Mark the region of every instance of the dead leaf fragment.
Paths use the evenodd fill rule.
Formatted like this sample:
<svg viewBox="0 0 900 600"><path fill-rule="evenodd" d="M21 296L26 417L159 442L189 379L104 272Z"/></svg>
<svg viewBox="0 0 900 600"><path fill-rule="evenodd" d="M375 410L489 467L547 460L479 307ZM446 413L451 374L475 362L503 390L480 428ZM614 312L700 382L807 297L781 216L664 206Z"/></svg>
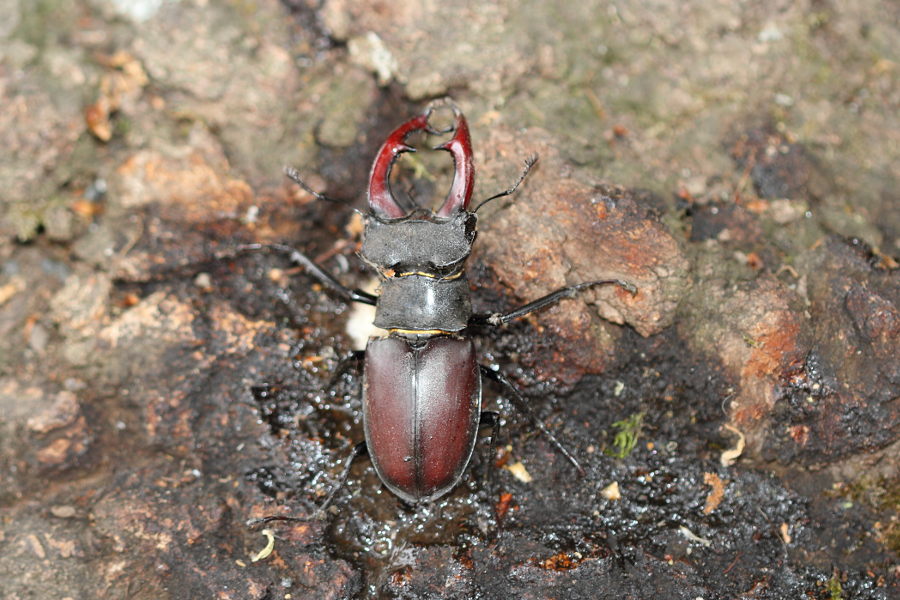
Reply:
<svg viewBox="0 0 900 600"><path fill-rule="evenodd" d="M742 432L730 424L725 424L724 428L738 436L737 444L734 447L723 452L720 457L720 464L727 467L732 466L743 453L745 444L745 437Z"/></svg>
<svg viewBox="0 0 900 600"><path fill-rule="evenodd" d="M274 549L275 541L274 534L271 529L263 529L261 533L267 538L267 543L265 547L257 553L251 557L251 562L257 562L266 558L271 555Z"/></svg>

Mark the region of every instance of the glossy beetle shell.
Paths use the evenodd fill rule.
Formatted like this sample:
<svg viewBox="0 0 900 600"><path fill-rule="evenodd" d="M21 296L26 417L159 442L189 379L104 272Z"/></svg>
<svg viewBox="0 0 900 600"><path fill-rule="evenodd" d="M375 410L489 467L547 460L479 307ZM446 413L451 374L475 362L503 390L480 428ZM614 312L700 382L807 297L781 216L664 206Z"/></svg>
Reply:
<svg viewBox="0 0 900 600"><path fill-rule="evenodd" d="M449 336L439 336L418 341L395 337L370 339L366 350L363 407L364 427L368 450L377 473L387 488L407 502L431 500L448 493L459 480L471 457L476 440L481 408L481 381L472 341Z"/></svg>

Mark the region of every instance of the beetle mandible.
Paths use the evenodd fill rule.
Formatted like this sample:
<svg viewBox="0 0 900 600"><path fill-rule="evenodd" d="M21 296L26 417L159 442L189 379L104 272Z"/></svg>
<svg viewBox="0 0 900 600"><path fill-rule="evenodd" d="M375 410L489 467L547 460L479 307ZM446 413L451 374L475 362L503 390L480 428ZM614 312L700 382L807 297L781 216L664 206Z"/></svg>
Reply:
<svg viewBox="0 0 900 600"><path fill-rule="evenodd" d="M343 299L376 306L374 325L388 331L388 336L370 338L364 351L356 357L364 360L363 419L365 438L346 461L340 481L325 502L325 506L346 478L354 458L368 454L382 483L399 498L411 503L433 500L449 492L459 482L471 458L480 427L493 426L492 445L497 434L498 414L482 411L482 377L502 385L515 407L526 414L583 476L584 471L577 461L531 412L520 393L498 368L478 364L474 346L466 330L473 326L499 326L596 285L617 284L635 295L636 287L619 279L592 281L565 287L507 313L473 314L464 267L476 237L476 211L486 202L514 193L536 160L534 156L513 186L483 201L473 210L469 210L474 184L474 166L470 134L466 119L458 108L452 105L453 125L438 131L428 122L436 105L431 105L421 114L400 125L388 137L376 155L369 177L368 200L360 256L380 276L380 296L347 288L307 256L286 246L252 244L244 247L285 252L307 272ZM404 207L391 192L390 172L399 155L416 150L406 143L410 134L421 131L436 135L454 133L451 138L434 149L448 152L454 161L454 177L447 197L437 210ZM325 198L305 185L295 170L288 168L286 174L314 196Z"/></svg>

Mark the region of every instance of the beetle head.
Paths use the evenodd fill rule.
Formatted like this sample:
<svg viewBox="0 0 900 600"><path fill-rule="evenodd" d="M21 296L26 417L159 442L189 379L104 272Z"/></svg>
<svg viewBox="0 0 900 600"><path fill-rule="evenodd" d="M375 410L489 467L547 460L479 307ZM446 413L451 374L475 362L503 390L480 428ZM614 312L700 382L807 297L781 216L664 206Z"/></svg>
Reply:
<svg viewBox="0 0 900 600"><path fill-rule="evenodd" d="M455 170L450 190L444 202L434 215L438 217L445 218L468 209L474 186L474 166L469 129L465 118L456 105L451 105L454 115L454 123L451 129L442 131L436 130L429 124L429 118L435 107L433 103L421 114L400 125L388 137L377 153L370 174L368 193L368 203L374 214L381 219L401 219L409 215L393 197L389 180L392 167L400 154L416 150L405 143L409 135L417 131L425 131L432 134L439 134L454 131L453 136L446 142L435 148L449 152L453 158Z"/></svg>

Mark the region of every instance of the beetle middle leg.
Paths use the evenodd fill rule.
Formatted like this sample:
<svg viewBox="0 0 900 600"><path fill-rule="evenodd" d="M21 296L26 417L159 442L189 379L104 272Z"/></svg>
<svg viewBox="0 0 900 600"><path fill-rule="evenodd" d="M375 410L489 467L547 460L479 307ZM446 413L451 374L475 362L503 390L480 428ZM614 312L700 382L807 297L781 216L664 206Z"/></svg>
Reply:
<svg viewBox="0 0 900 600"><path fill-rule="evenodd" d="M240 245L235 248L236 252L249 251L262 251L266 250L287 255L291 261L300 265L313 277L330 290L346 301L353 301L375 306L377 301L377 296L359 289L350 289L343 285L332 275L326 271L305 254L289 246L281 244L267 244L253 243Z"/></svg>
<svg viewBox="0 0 900 600"><path fill-rule="evenodd" d="M528 405L526 400L512 382L496 367L490 367L483 365L478 365L482 375L501 385L510 395L509 399L517 409L527 417L547 438L556 449L574 466L581 476L585 476L586 472L571 452L567 450L537 417Z"/></svg>
<svg viewBox="0 0 900 600"><path fill-rule="evenodd" d="M489 447L489 460L486 466L485 479L488 489L492 488L493 480L493 476L496 452L496 446L500 430L500 414L494 411L484 411L480 414L479 429L491 427Z"/></svg>
<svg viewBox="0 0 900 600"><path fill-rule="evenodd" d="M598 285L614 284L620 286L633 295L637 293L637 289L633 284L617 279L611 279L586 282L562 288L506 313L485 313L472 315L469 325L490 325L499 326L556 303L563 299L573 297L580 291Z"/></svg>
<svg viewBox="0 0 900 600"><path fill-rule="evenodd" d="M342 375L352 369L357 372L361 369L365 356L365 350L352 350L347 354L340 358L327 385L327 389L332 389Z"/></svg>

